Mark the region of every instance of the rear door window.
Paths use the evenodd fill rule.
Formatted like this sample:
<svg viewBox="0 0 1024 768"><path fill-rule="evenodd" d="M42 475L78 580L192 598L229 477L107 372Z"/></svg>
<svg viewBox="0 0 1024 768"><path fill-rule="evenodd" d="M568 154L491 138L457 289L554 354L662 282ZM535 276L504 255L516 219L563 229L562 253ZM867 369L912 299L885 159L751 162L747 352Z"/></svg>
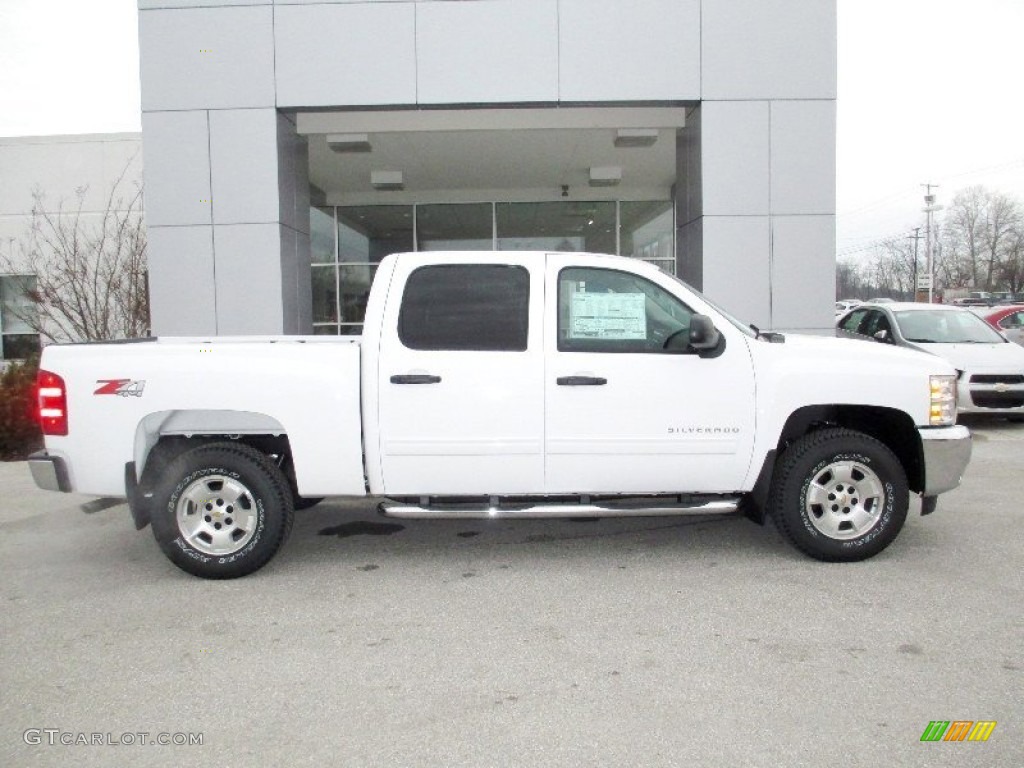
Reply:
<svg viewBox="0 0 1024 768"><path fill-rule="evenodd" d="M399 339L405 347L415 350L483 351L523 351L527 349L529 325L529 272L523 266L483 264L425 266L415 270L408 279L402 301L398 324Z"/></svg>

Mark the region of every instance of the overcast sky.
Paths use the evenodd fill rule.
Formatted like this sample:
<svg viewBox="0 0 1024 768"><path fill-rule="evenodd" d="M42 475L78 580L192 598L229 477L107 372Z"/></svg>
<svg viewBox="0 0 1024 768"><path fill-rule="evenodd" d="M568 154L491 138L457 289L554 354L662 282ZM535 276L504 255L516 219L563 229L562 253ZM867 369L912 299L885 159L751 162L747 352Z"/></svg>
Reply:
<svg viewBox="0 0 1024 768"><path fill-rule="evenodd" d="M1024 99L1021 95L1024 69L1018 52L1024 30L1024 0L839 0L839 84L837 169L838 251L841 257L862 255L878 238L905 233L922 223L922 182L938 183L939 203L948 202L957 189L979 183L1024 198ZM0 136L140 131L136 0L0 0Z"/></svg>

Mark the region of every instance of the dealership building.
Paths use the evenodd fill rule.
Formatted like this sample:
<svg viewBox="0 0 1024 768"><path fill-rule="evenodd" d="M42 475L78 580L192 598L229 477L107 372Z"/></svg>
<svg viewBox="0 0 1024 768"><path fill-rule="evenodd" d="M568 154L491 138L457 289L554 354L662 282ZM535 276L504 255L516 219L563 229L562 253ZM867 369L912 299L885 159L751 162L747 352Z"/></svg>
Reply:
<svg viewBox="0 0 1024 768"><path fill-rule="evenodd" d="M370 281L380 258L395 251L483 249L617 253L651 262L691 283L747 321L775 329L826 331L832 329L835 265L836 1L821 0L139 0L143 165L153 331L158 334L358 334Z"/></svg>

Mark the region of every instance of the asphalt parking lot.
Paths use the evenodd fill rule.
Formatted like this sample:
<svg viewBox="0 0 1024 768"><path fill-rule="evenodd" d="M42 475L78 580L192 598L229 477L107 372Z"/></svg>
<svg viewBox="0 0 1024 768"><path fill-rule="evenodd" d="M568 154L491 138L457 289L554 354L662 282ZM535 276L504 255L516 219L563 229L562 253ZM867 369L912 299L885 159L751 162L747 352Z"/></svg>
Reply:
<svg viewBox="0 0 1024 768"><path fill-rule="evenodd" d="M311 765L368 766L1019 766L1024 764L1024 508L1018 495L1024 464L1024 425L968 421L976 436L974 459L961 489L943 497L931 518L912 515L898 541L875 559L859 564L821 564L796 553L774 532L743 520L459 521L382 521L369 506L328 502L299 515L291 539L269 567L243 580L210 583L183 574L162 557L149 531L135 532L122 505L86 516L77 507L85 499L36 491L23 464L0 464L0 677L1 766ZM920 742L922 733L931 720L997 721L988 742ZM171 742L199 734L203 744L149 744L165 733Z"/></svg>

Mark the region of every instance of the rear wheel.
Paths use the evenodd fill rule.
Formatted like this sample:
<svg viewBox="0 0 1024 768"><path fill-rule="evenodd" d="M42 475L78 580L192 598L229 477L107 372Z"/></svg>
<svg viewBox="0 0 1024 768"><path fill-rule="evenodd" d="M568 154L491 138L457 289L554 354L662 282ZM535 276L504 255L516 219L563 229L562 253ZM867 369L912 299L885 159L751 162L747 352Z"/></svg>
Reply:
<svg viewBox="0 0 1024 768"><path fill-rule="evenodd" d="M186 572L205 578L222 579L244 576L261 568L274 556L290 531L293 513L290 489L281 471L265 456L249 446L236 443L210 443L184 453L169 464L155 487L152 508L152 527L158 544L172 562Z"/></svg>
<svg viewBox="0 0 1024 768"><path fill-rule="evenodd" d="M825 561L855 561L869 558L886 548L898 535L906 519L909 497L906 475L898 459L883 443L862 433L847 429L833 428L810 433L793 442L778 459L768 508L782 534L797 548L814 558Z"/></svg>

